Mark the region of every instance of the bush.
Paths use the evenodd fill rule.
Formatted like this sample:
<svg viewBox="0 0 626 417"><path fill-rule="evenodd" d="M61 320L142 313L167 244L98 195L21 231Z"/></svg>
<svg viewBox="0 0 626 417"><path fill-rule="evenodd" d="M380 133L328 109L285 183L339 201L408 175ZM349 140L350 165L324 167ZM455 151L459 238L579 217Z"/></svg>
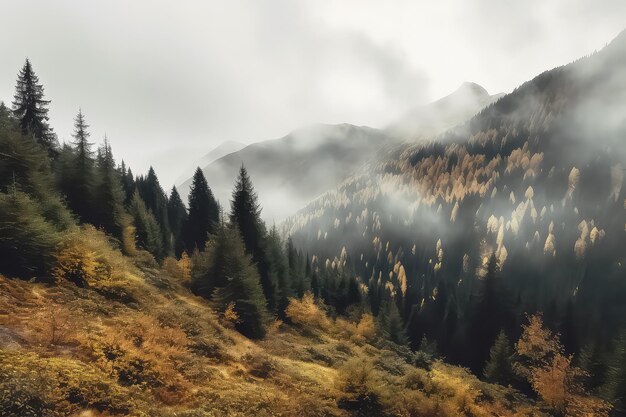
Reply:
<svg viewBox="0 0 626 417"><path fill-rule="evenodd" d="M139 273L129 261L121 254L120 250L115 248L113 243L105 233L90 225L76 227L64 235L56 251L56 264L52 271L52 275L58 280L66 280L72 282L81 287L91 287L109 299L125 303L135 301L133 289L140 281L138 277Z"/></svg>
<svg viewBox="0 0 626 417"><path fill-rule="evenodd" d="M289 303L285 311L286 316L292 323L303 326L315 327L321 329L326 329L330 326L330 322L325 313L319 306L311 293L305 293L302 299L292 298L289 299Z"/></svg>
<svg viewBox="0 0 626 417"><path fill-rule="evenodd" d="M382 383L378 374L370 362L361 358L354 358L345 363L339 370L335 382L335 386L340 392L337 404L341 408L357 412L361 415L366 416L374 416L379 415L382 411L382 399L384 396Z"/></svg>
<svg viewBox="0 0 626 417"><path fill-rule="evenodd" d="M273 375L278 369L278 365L276 361L266 354L258 353L252 354L247 354L242 357L242 361L245 363L248 368L248 372L252 375L256 377L265 379Z"/></svg>
<svg viewBox="0 0 626 417"><path fill-rule="evenodd" d="M47 417L67 416L85 409L93 409L115 415L129 415L135 411L136 405L129 399L141 397L138 392L130 392L118 386L103 373L74 360L61 358L45 358L18 350L6 351L0 350L0 416Z"/></svg>

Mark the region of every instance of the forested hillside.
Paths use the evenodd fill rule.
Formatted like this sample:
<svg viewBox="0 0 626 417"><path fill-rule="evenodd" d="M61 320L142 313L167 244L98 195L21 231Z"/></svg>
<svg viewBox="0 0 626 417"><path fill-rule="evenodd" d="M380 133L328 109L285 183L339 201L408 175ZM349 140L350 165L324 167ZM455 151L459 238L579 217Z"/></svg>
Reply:
<svg viewBox="0 0 626 417"><path fill-rule="evenodd" d="M497 101L470 120L425 144L400 146L287 220L285 230L295 245L312 259L312 290L330 304L343 308L331 292L338 276L354 277L375 316L397 309L413 349L428 339L447 360L469 367L479 375L500 332L514 340L527 314L541 313L549 329L560 332L565 351L573 361L594 375L587 385L590 390L619 401L623 400L624 344L626 281L626 191L623 182L626 159L626 32L622 34L602 51L542 74Z"/></svg>
<svg viewBox="0 0 626 417"><path fill-rule="evenodd" d="M112 416L337 416L490 415L494 413L545 415L544 406L512 389L483 382L463 369L444 364L433 351L412 352L401 340L390 340L386 328L400 323L391 316L383 323L372 316L356 288L341 315L309 292L310 263L290 242L282 242L277 230L265 228L251 179L243 166L234 182L230 211L219 206L200 168L195 173L187 206L175 190L165 194L154 170L136 177L124 163L116 164L107 139L94 151L85 114L78 110L72 142L60 145L48 121L49 102L29 60L19 73L12 109L0 104L0 417ZM605 411L608 405L585 395L582 402Z"/></svg>
<svg viewBox="0 0 626 417"><path fill-rule="evenodd" d="M284 226L289 237L262 221L256 180L242 164L232 176L230 202L219 204L211 188L213 178L196 169L185 204L175 187L166 194L154 170L136 176L124 162L116 162L106 136L95 149L87 116L78 108L71 142L60 143L51 126L44 89L28 59L20 70L11 107L0 103L0 416L403 416L592 416L623 415L626 405L626 334L624 330L626 193L623 186L624 167L626 34L622 35L604 50L567 66L544 73L487 108L466 123L427 143L400 145L306 208Z"/></svg>

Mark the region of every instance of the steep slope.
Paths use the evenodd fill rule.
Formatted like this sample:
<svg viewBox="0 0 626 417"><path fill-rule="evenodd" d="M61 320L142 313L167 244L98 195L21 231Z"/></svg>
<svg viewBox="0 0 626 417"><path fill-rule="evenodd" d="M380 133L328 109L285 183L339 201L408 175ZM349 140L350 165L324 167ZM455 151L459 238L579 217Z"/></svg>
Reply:
<svg viewBox="0 0 626 417"><path fill-rule="evenodd" d="M335 125L316 125L297 130L282 138L253 144L223 157L209 164L201 165L212 189L222 204L228 206L233 179L242 163L246 166L261 197L261 204L264 208L264 217L269 221L280 221L323 193L334 187L383 149L405 140L414 140L437 133L466 120L492 101L497 96L491 96L481 87L472 83L466 83L449 96L428 105L415 109L385 130L347 124ZM186 197L190 184L189 179L180 184L181 194Z"/></svg>
<svg viewBox="0 0 626 417"><path fill-rule="evenodd" d="M66 281L51 285L8 279L0 274L0 415L30 417L86 416L179 417L273 416L346 417L358 415L402 416L413 415L419 410L439 410L437 414L446 417L465 415L465 410L472 410L472 415L490 415L494 412L513 414L517 410L544 416L531 401L512 389L481 382L463 369L450 366L438 361L414 366L415 355L407 349L386 342L371 332L364 337L351 322L324 318L319 309L315 310L320 326L297 326L275 325L265 341L254 343L235 332L227 322L216 315L206 300L193 296L185 286L185 280L177 268L162 271L144 262L139 268L117 255L113 272L125 277L116 281L102 279L82 289ZM371 400L358 402L354 388L371 396ZM362 415L358 413L360 405L368 407ZM375 406L377 414L368 413ZM365 374L363 381L354 378Z"/></svg>
<svg viewBox="0 0 626 417"><path fill-rule="evenodd" d="M349 263L360 278L374 313L388 300L393 298L401 309L414 346L425 336L436 340L446 357L480 370L484 363L485 351L494 339L483 341L475 332L488 325L514 335L526 312L542 311L551 328L562 331L567 350L573 353L591 341L605 347L625 322L626 272L626 191L623 185L626 156L626 34L622 34L602 51L566 66L547 71L503 97L463 125L428 143L402 146L384 156L308 206L285 223L285 231L302 250L312 255L320 274ZM491 254L496 255L500 305L498 314L480 313L485 291L483 281ZM491 323L478 323L480 315Z"/></svg>

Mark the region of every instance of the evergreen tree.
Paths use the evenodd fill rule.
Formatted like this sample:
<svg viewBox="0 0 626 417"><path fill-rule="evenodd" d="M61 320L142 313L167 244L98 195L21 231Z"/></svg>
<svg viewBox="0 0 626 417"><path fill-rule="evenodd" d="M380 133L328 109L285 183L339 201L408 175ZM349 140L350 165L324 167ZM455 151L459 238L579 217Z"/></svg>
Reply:
<svg viewBox="0 0 626 417"><path fill-rule="evenodd" d="M260 214L261 210L257 200L257 196L254 190L250 179L244 166L242 164L232 195L230 219L231 224L236 225L240 231L247 253L251 255L254 262L258 269L264 294L268 302L268 306L272 311L276 305L275 295L270 275L270 267L266 251L266 233L264 224L261 219Z"/></svg>
<svg viewBox="0 0 626 417"><path fill-rule="evenodd" d="M235 327L238 331L249 338L258 339L265 336L265 323L267 319L266 301L260 285L258 273L247 254L239 232L235 226L227 227L222 224L215 235L213 259L214 264L210 269L211 273L204 275L204 279L214 279L214 281L197 283L197 288L202 289L201 293L206 295L206 290L212 286L216 287L213 302L221 312L229 309L237 315L234 321Z"/></svg>
<svg viewBox="0 0 626 417"><path fill-rule="evenodd" d="M584 346L580 351L577 358L578 366L587 373L587 377L585 380L585 387L592 392L597 390L602 385L607 369L605 361L599 348L596 343L591 343Z"/></svg>
<svg viewBox="0 0 626 417"><path fill-rule="evenodd" d="M126 168L124 161L123 160L120 169L120 173L121 177L122 185L125 195L125 204L129 203L136 188L137 188L135 180L130 167Z"/></svg>
<svg viewBox="0 0 626 417"><path fill-rule="evenodd" d="M386 302L385 307L379 319L383 334L391 341L402 346L408 344L408 338L405 330L405 326L396 303L391 299Z"/></svg>
<svg viewBox="0 0 626 417"><path fill-rule="evenodd" d="M56 187L54 175L51 168L51 164L46 152L33 137L23 136L16 121L6 113L0 116L0 164L0 191L8 193L15 189L23 192L38 201L42 216L59 230L65 229L75 222L61 199Z"/></svg>
<svg viewBox="0 0 626 417"><path fill-rule="evenodd" d="M289 237L286 242L285 247L287 258L288 273L293 291L300 299L307 290L304 273L302 265L301 255L294 246L291 237ZM331 297L323 297L327 303L329 299ZM318 296L322 294L318 291Z"/></svg>
<svg viewBox="0 0 626 417"><path fill-rule="evenodd" d="M125 197L118 171L115 168L115 163L110 146L105 136L103 147L99 151L98 165L97 167L99 183L96 188L96 220L95 225L102 228L108 233L121 240L123 228L127 226L128 219L123 206Z"/></svg>
<svg viewBox="0 0 626 417"><path fill-rule="evenodd" d="M621 414L626 412L626 331L622 331L614 344L613 351L609 359L606 374L605 382L602 388L602 392L603 396L612 402L615 408L615 411Z"/></svg>
<svg viewBox="0 0 626 417"><path fill-rule="evenodd" d="M0 273L12 276L26 278L39 277L47 274L54 262L54 255L55 248L59 241L60 236L54 225L47 221L43 216L38 202L15 188L7 193L0 192Z"/></svg>
<svg viewBox="0 0 626 417"><path fill-rule="evenodd" d="M512 352L509 340L503 330L498 335L490 351L490 356L484 370L483 374L488 381L493 383L497 383L505 386L513 382L514 373L511 364L511 358Z"/></svg>
<svg viewBox="0 0 626 417"><path fill-rule="evenodd" d="M18 76L13 104L13 113L19 122L19 126L24 134L35 137L40 144L49 152L49 155L55 155L56 138L52 130L48 124L48 106L50 101L44 99L44 90L33 70L30 62L27 58Z"/></svg>
<svg viewBox="0 0 626 417"><path fill-rule="evenodd" d="M473 342L473 358L469 367L477 373L481 370L489 355L490 348L498 334L505 324L505 312L502 297L504 296L498 274L497 260L495 254L492 254L488 262L487 271L482 281L482 292L479 297L469 335Z"/></svg>
<svg viewBox="0 0 626 417"><path fill-rule="evenodd" d="M156 255L160 260L173 251L172 245L168 214L168 204L167 197L160 184L154 169L151 166L146 177L138 182L138 190L147 207L152 213L159 225L160 231L162 252Z"/></svg>
<svg viewBox="0 0 626 417"><path fill-rule="evenodd" d="M167 209L168 211L168 218L171 231L174 250L176 257L180 257L185 250L185 245L183 237L183 228L187 219L187 211L175 186L174 186L169 196Z"/></svg>
<svg viewBox="0 0 626 417"><path fill-rule="evenodd" d="M72 148L63 147L62 154L63 158L59 163L60 170L59 175L61 184L61 188L67 198L67 202L70 208L79 218L82 222L89 223L95 223L94 202L94 190L95 184L93 150L92 149L93 144L88 141L90 135L87 130L88 126L80 109L74 123L75 129L73 135L74 140Z"/></svg>
<svg viewBox="0 0 626 417"><path fill-rule="evenodd" d="M198 167L194 175L190 191L188 204L189 210L184 234L187 251L191 253L196 249L203 251L209 236L214 230L219 221L219 206L212 193L203 174L202 170Z"/></svg>
<svg viewBox="0 0 626 417"><path fill-rule="evenodd" d="M143 249L158 257L163 251L159 225L151 212L147 207L137 191L135 191L129 205L129 211L133 219L136 232L137 245Z"/></svg>
<svg viewBox="0 0 626 417"><path fill-rule="evenodd" d="M270 229L267 240L267 250L270 268L270 275L271 281L274 287L276 303L276 309L278 316L284 319L284 312L289 302L289 298L294 296L289 277L287 261L283 248L279 233L275 226Z"/></svg>

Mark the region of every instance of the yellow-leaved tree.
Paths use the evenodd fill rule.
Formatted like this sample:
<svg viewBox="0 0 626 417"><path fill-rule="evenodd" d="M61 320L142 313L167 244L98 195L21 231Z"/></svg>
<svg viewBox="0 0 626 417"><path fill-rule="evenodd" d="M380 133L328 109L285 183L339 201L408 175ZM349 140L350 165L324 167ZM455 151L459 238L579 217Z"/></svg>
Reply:
<svg viewBox="0 0 626 417"><path fill-rule="evenodd" d="M566 354L557 334L544 327L541 315L536 314L528 317L528 323L522 326L522 334L516 345L516 361L513 369L521 376L528 380L534 390L538 395L552 410L557 416L607 416L610 409L609 403L585 393L582 382L587 375L585 371L572 365L573 356Z"/></svg>

